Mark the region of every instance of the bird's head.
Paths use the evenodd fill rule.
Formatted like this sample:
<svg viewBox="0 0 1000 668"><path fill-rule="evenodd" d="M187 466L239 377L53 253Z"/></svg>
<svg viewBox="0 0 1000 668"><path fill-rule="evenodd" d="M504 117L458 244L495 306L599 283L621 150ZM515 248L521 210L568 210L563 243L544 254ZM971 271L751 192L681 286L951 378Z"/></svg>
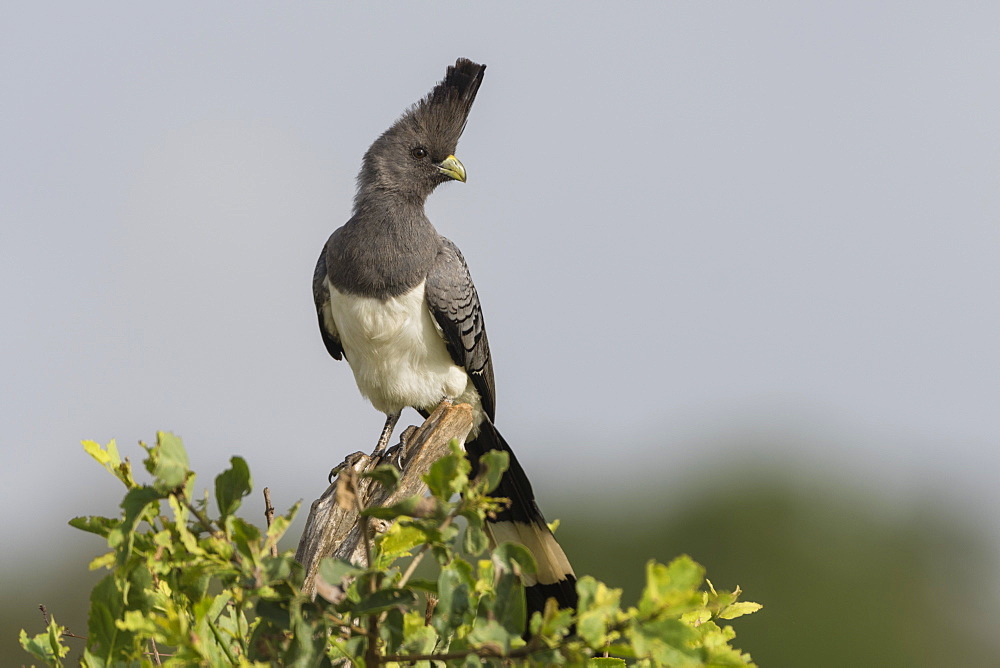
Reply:
<svg viewBox="0 0 1000 668"><path fill-rule="evenodd" d="M465 168L455 156L457 144L465 127L471 107L482 81L486 67L463 58L448 68L445 78L423 99L414 105L373 143L365 155L362 169L358 177L359 199L370 189L393 192L405 197L423 201L437 185L450 180L466 181Z"/></svg>

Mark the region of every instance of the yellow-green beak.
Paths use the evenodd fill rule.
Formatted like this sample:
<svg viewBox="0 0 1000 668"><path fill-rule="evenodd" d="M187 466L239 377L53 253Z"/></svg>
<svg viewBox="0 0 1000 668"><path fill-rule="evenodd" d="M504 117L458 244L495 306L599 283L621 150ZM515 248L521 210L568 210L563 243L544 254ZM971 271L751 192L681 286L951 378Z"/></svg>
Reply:
<svg viewBox="0 0 1000 668"><path fill-rule="evenodd" d="M440 172L449 178L463 182L466 182L466 171L462 163L453 155L449 156L436 165Z"/></svg>

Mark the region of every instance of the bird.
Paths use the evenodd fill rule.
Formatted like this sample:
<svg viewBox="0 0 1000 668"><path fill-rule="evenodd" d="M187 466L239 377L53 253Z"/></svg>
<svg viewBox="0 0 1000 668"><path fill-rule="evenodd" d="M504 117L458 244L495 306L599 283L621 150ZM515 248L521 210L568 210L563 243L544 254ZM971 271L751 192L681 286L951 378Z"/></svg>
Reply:
<svg viewBox="0 0 1000 668"><path fill-rule="evenodd" d="M403 115L371 144L363 157L350 219L331 234L319 257L313 276L313 292L322 340L331 357L348 362L360 391L386 418L375 452L384 451L403 408L413 407L426 417L444 398L472 406L473 426L464 446L475 474L479 457L492 449L509 453L509 466L493 495L510 499L510 505L489 519L486 530L493 545L508 541L522 544L532 553L537 565L537 574L523 574L528 615L544 609L547 599L554 598L561 608L575 608L578 602L573 568L537 506L529 478L495 425L495 383L492 360L480 300L461 250L450 240L439 234L424 211L425 200L441 184L453 181L466 182L468 173L455 154L487 66L460 57L430 93L407 109Z"/></svg>

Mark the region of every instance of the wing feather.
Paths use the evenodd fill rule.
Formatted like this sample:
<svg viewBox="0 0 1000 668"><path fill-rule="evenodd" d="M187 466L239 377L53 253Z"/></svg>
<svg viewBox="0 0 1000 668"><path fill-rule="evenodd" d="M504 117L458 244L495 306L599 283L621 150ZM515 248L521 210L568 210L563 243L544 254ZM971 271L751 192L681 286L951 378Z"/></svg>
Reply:
<svg viewBox="0 0 1000 668"><path fill-rule="evenodd" d="M480 395L484 411L493 422L495 411L495 392L493 368L480 301L464 258L455 244L446 238L441 236L442 244L441 249L428 275L425 286L425 300L444 337L453 361L466 370Z"/></svg>
<svg viewBox="0 0 1000 668"><path fill-rule="evenodd" d="M320 332L324 343L330 355L337 360L343 360L344 353L330 310L330 296L326 287L325 282L328 275L326 258L327 250L334 235L331 235L318 259L313 278L313 292Z"/></svg>

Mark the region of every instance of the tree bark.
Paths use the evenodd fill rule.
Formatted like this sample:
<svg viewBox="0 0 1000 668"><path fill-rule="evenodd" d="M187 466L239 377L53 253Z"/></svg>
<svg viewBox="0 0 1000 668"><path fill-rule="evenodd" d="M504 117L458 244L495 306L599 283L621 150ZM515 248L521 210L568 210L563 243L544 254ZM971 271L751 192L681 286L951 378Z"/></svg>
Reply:
<svg viewBox="0 0 1000 668"><path fill-rule="evenodd" d="M449 444L452 439L464 441L472 427L472 410L468 404L454 405L444 400L419 428L411 427L404 431L400 442L403 449L400 483L390 494L377 481L360 475L390 461L384 455L354 453L345 458L337 478L312 505L295 557L306 569L303 591L313 598L318 593L329 600L336 601L343 595L338 583L326 583L318 574L319 562L328 555L341 558L361 567L367 567L367 544L389 527L389 521L372 518L360 522L359 508L392 505L404 499L427 491L423 478L433 463L449 452ZM363 534L364 526L368 529L368 541Z"/></svg>

